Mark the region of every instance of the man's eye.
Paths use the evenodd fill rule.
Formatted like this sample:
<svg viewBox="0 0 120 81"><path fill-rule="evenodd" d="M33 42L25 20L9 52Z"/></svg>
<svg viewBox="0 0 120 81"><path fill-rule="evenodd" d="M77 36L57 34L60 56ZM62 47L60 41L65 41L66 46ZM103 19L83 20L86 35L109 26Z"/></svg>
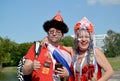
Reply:
<svg viewBox="0 0 120 81"><path fill-rule="evenodd" d="M56 33L60 33L62 32L58 32Z"/></svg>

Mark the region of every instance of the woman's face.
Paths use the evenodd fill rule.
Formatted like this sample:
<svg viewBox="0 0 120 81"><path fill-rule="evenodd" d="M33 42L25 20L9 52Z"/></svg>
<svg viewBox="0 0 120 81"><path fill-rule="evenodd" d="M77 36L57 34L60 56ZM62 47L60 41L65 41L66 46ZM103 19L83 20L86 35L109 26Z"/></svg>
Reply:
<svg viewBox="0 0 120 81"><path fill-rule="evenodd" d="M88 49L90 41L90 35L87 30L81 30L79 31L78 40L78 45L79 49L84 51Z"/></svg>

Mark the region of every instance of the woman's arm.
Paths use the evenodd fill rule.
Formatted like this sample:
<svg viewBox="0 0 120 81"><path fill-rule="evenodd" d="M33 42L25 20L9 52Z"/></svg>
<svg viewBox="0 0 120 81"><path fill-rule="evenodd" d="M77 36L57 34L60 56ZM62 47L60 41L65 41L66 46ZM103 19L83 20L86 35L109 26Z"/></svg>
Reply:
<svg viewBox="0 0 120 81"><path fill-rule="evenodd" d="M97 63L99 64L104 71L103 75L102 76L98 81L107 81L113 74L114 73L112 68L109 62L102 51L100 49L96 48L95 47L96 57Z"/></svg>

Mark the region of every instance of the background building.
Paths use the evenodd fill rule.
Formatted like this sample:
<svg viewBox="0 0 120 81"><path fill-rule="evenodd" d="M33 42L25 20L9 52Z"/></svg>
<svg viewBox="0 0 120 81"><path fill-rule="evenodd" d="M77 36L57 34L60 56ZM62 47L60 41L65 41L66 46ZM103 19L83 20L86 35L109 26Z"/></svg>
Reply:
<svg viewBox="0 0 120 81"><path fill-rule="evenodd" d="M104 40L107 35L108 34L97 34L99 35L94 35L94 41L93 39L94 43L94 46L100 48L102 50L104 49L102 48L104 45Z"/></svg>

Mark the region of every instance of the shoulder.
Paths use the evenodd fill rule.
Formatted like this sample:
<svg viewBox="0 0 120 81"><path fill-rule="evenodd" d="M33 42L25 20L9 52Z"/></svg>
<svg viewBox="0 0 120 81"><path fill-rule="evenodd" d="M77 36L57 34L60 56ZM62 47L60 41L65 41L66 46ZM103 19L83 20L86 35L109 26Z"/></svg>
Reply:
<svg viewBox="0 0 120 81"><path fill-rule="evenodd" d="M105 60L106 58L106 57L104 53L101 49L95 47L95 51L97 60L102 60L100 59Z"/></svg>
<svg viewBox="0 0 120 81"><path fill-rule="evenodd" d="M96 54L103 54L103 52L100 48L96 47L94 49Z"/></svg>

